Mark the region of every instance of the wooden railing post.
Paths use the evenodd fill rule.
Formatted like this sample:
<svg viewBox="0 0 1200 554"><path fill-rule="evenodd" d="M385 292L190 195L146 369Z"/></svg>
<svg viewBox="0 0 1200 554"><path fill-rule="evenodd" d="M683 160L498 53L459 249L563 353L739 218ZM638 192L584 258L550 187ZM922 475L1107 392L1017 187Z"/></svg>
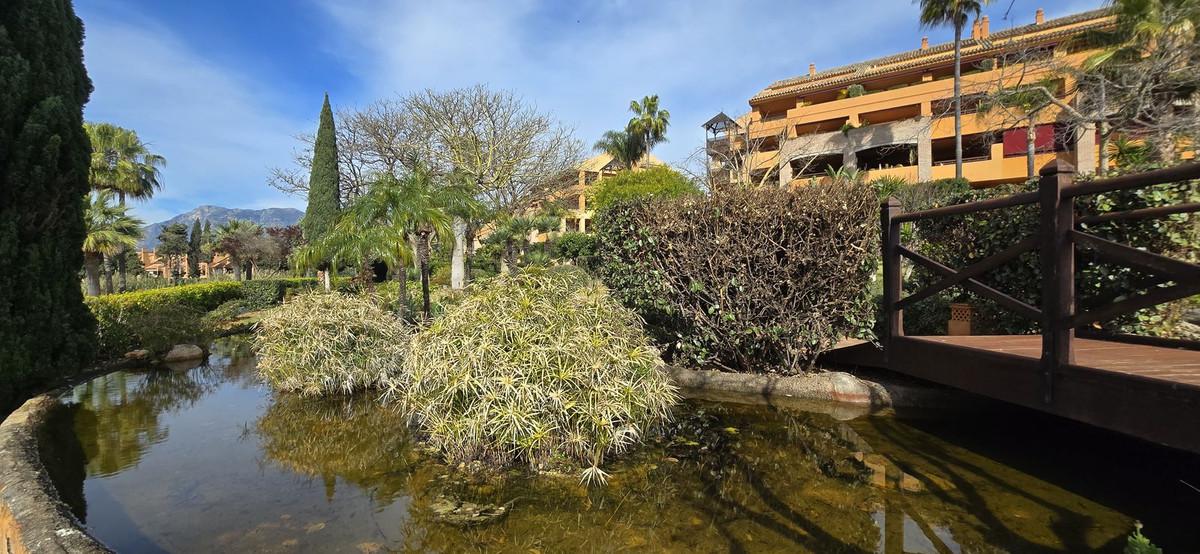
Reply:
<svg viewBox="0 0 1200 554"><path fill-rule="evenodd" d="M900 202L893 197L881 203L881 211L883 286L883 297L884 337L882 337L885 349L885 357L889 359L894 337L904 336L902 311L896 307L902 295L901 260L899 249L902 223L893 219L902 212Z"/></svg>
<svg viewBox="0 0 1200 554"><path fill-rule="evenodd" d="M1074 198L1064 198L1063 190L1072 185L1076 168L1063 160L1054 160L1040 170L1039 190L1040 200L1040 256L1042 275L1042 340L1041 367L1043 375L1043 401L1052 403L1054 379L1060 367L1074 362L1073 349L1074 329L1067 323L1074 315L1075 294L1074 279L1074 245L1069 233L1074 227Z"/></svg>

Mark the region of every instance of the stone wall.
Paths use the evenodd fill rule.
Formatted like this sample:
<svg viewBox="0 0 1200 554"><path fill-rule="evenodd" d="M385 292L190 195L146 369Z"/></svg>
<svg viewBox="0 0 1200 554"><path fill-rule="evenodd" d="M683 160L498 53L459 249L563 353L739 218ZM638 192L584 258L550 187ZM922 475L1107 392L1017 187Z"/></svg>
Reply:
<svg viewBox="0 0 1200 554"><path fill-rule="evenodd" d="M38 442L39 431L58 402L52 394L45 394L27 401L0 424L0 546L2 554L67 553L98 554L112 552L85 532L79 522L60 498L41 460Z"/></svg>

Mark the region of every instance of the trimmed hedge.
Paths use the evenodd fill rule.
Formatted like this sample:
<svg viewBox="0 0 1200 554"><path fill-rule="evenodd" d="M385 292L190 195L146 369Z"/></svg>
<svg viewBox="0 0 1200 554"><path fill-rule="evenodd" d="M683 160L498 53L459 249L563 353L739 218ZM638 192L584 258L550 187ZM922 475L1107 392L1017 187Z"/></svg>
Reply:
<svg viewBox="0 0 1200 554"><path fill-rule="evenodd" d="M231 300L240 299L243 294L242 284L234 281L223 281L86 298L86 303L97 321L98 353L104 358L118 357L133 349L144 348L157 352L168 349L175 344L207 338L209 331L202 320L204 314Z"/></svg>
<svg viewBox="0 0 1200 554"><path fill-rule="evenodd" d="M101 358L118 357L131 350L145 348L154 351L163 351L178 343L206 341L211 332L211 324L217 322L221 317L205 317L208 313L232 301L239 301L238 311L261 310L280 303L288 292L311 289L318 284L315 278L281 278L244 281L216 281L87 298L86 302L98 324L99 354ZM231 313L234 309L227 307L225 311Z"/></svg>
<svg viewBox="0 0 1200 554"><path fill-rule="evenodd" d="M597 272L619 300L638 311L672 356L700 364L715 364L742 372L782 371L789 374L803 369L841 337L868 332L873 322L868 283L877 265L878 233L876 194L868 185L853 183L813 184L793 190L758 188L720 191L710 196L615 204L597 215Z"/></svg>

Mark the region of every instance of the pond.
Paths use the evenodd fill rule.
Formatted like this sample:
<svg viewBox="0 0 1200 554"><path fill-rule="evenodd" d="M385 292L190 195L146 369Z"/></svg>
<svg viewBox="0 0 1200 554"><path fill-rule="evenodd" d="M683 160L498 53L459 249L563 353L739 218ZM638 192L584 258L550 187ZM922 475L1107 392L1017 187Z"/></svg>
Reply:
<svg viewBox="0 0 1200 554"><path fill-rule="evenodd" d="M1120 551L1136 517L1145 523L1148 535L1171 552L1200 546L1200 494L1187 485L1200 485L1200 459L1023 410L991 405L965 413L863 416L819 406L772 405L691 399L679 408L671 433L606 468L613 474L607 487L584 487L575 476L539 475L515 469L499 477L483 478L442 464L406 432L403 418L368 395L335 399L307 399L271 393L256 377L254 356L245 340L234 338L214 343L208 363L200 367L116 372L77 386L65 394L49 428L43 454L61 494L93 535L120 552L614 552L1047 552ZM502 513L498 519L472 525L455 516Z"/></svg>

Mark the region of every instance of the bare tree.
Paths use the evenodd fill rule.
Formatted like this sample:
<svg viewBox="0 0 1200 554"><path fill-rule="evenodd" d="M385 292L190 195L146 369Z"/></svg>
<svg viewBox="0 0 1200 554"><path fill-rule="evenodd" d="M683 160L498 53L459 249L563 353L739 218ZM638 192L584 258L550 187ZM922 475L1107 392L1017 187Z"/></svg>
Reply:
<svg viewBox="0 0 1200 554"><path fill-rule="evenodd" d="M572 174L582 156L582 144L572 136L572 131L511 92L490 90L484 84L472 87L445 91L428 90L405 97L402 102L406 112L429 140L424 142L424 158L443 171L457 173L468 178L487 202L494 215L503 219L522 215L537 203L573 184ZM465 285L468 242L472 227L479 224L459 215L453 225L455 245L452 254L452 288L461 288Z"/></svg>

